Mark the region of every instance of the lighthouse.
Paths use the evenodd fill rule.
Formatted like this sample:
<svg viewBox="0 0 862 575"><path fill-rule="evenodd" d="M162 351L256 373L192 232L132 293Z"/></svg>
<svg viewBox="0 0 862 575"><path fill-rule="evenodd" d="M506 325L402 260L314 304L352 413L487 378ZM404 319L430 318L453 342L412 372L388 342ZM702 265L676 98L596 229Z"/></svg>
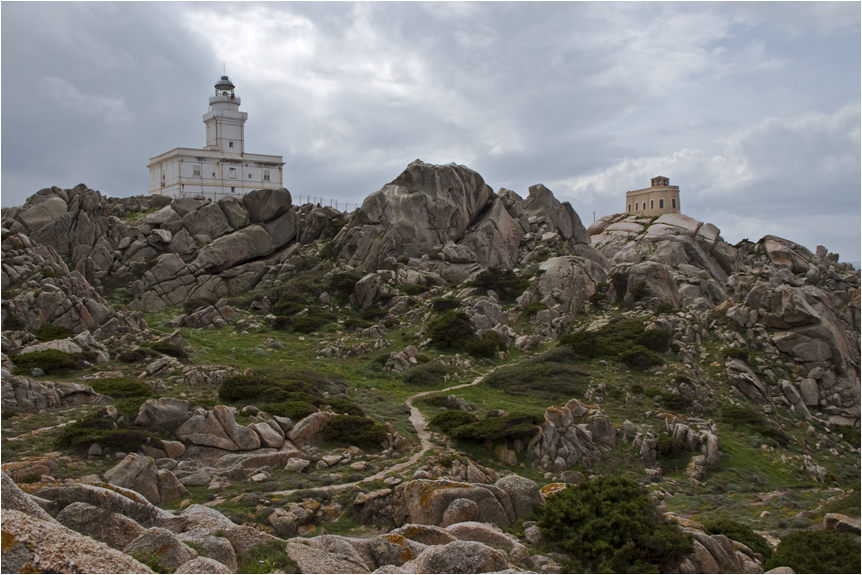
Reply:
<svg viewBox="0 0 862 575"><path fill-rule="evenodd" d="M149 193L165 195L176 198L191 197L201 197L216 200L227 196L240 197L254 189L283 188L283 161L281 156L245 153L244 127L249 114L239 110L241 101L236 94L236 87L227 75L223 75L216 81L214 94L209 97L209 111L202 116L206 129L206 145L203 149L177 148L150 159Z"/></svg>

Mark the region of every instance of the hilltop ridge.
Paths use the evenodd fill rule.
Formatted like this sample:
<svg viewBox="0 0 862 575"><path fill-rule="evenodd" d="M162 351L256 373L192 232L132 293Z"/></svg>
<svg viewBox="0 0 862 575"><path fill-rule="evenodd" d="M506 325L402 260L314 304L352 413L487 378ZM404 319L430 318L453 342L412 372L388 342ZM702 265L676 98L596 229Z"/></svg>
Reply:
<svg viewBox="0 0 862 575"><path fill-rule="evenodd" d="M222 199L110 198L86 187L41 189L22 206L2 211L3 563L16 569L229 572L432 572L625 568L686 572L762 572L787 557L752 530L774 543L801 530L850 531L858 548L860 387L860 273L820 246L815 252L775 235L729 245L717 227L682 214L605 216L585 228L573 206L539 183L524 195L490 186L468 166L415 163L349 213L318 205L295 205L288 189L270 189ZM682 538L668 555L607 558L568 548L549 519L562 494L601 488L611 475L633 482Z"/></svg>

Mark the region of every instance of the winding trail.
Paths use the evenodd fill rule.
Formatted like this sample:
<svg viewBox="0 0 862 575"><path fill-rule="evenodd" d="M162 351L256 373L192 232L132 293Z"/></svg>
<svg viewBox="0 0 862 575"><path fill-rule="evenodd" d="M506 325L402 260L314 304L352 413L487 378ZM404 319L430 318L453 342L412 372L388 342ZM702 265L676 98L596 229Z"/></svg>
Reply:
<svg viewBox="0 0 862 575"><path fill-rule="evenodd" d="M361 483L383 479L389 474L406 468L414 464L429 450L433 448L435 444L431 440L431 435L427 428L427 422L419 409L413 405L414 400L428 395L447 392L458 389L476 385L500 366L496 366L484 374L477 377L469 383L456 385L440 390L427 391L418 393L406 399L405 403L410 409L409 420L414 427L420 440L420 450L412 455L407 461L393 465L361 480L354 482L313 487L309 489L330 491L338 490L353 487ZM287 496L300 491L304 491L308 489L292 489L269 493L274 496Z"/></svg>

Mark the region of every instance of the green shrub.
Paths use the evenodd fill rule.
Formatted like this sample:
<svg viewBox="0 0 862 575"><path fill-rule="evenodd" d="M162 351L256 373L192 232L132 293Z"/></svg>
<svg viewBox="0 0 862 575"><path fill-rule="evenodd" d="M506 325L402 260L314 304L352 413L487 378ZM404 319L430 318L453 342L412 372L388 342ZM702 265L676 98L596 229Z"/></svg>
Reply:
<svg viewBox="0 0 862 575"><path fill-rule="evenodd" d="M327 293L337 301L342 304L347 302L355 290L355 285L363 276L350 272L336 272L331 275L327 284Z"/></svg>
<svg viewBox="0 0 862 575"><path fill-rule="evenodd" d="M501 303L513 303L529 286L529 280L518 276L514 271L495 267L490 267L478 274L475 280L474 280L467 285L486 290L492 290L499 296Z"/></svg>
<svg viewBox="0 0 862 575"><path fill-rule="evenodd" d="M336 320L336 316L333 314L318 308L309 308L309 312L307 315L294 317L293 322L293 329L297 332L306 334L321 330L326 325Z"/></svg>
<svg viewBox="0 0 862 575"><path fill-rule="evenodd" d="M512 441L516 439L526 442L536 435L540 423L544 421L544 417L540 415L521 413L516 413L500 417L486 417L451 429L448 434L457 439L481 441Z"/></svg>
<svg viewBox="0 0 862 575"><path fill-rule="evenodd" d="M83 418L61 429L59 434L54 441L54 447L61 449L69 449L84 451L93 443L98 443L104 448L111 448L126 452L135 450L155 437L141 428L126 426L121 426L100 415L96 415Z"/></svg>
<svg viewBox="0 0 862 575"><path fill-rule="evenodd" d="M742 426L753 432L758 434L770 443L780 446L785 446L789 443L790 439L783 431L770 425L768 421L761 412L746 407L727 404L721 407L719 413L719 421L735 428Z"/></svg>
<svg viewBox="0 0 862 575"><path fill-rule="evenodd" d="M536 508L539 515L538 523L543 535L577 558L574 568L587 572L655 572L691 551L692 545L691 539L682 533L678 525L665 518L659 510L657 503L640 484L626 478L611 476L600 476L576 486L571 486L550 496L544 507Z"/></svg>
<svg viewBox="0 0 862 575"><path fill-rule="evenodd" d="M571 348L579 358L586 359L591 359L597 357L597 336L595 332L584 331L580 332L567 334L561 337L559 341L559 345Z"/></svg>
<svg viewBox="0 0 862 575"><path fill-rule="evenodd" d="M441 384L445 381L444 378L447 372L446 367L438 363L422 363L413 366L403 371L401 375L404 382L415 387L429 387Z"/></svg>
<svg viewBox="0 0 862 575"><path fill-rule="evenodd" d="M15 366L15 372L24 375L29 375L34 368L39 368L46 374L52 374L78 370L84 367L84 354L78 353L73 354L52 349L13 356L11 358Z"/></svg>
<svg viewBox="0 0 862 575"><path fill-rule="evenodd" d="M300 312L309 305L303 301L297 301L293 299L284 299L271 306L270 313L277 316L292 316Z"/></svg>
<svg viewBox="0 0 862 575"><path fill-rule="evenodd" d="M659 353L668 351L671 340L671 335L669 331L658 329L652 329L650 330L645 330L635 341L636 344L641 345L654 352L659 352Z"/></svg>
<svg viewBox="0 0 862 575"><path fill-rule="evenodd" d="M382 443L387 439L387 432L385 426L376 422L369 418L350 415L335 415L322 429L323 440L351 445L355 445L364 449L371 449L380 448Z"/></svg>
<svg viewBox="0 0 862 575"><path fill-rule="evenodd" d="M856 491L849 493L835 501L831 501L825 504L823 513L839 513L854 517L860 517L860 507L862 507L862 503L860 503L860 491L857 489Z"/></svg>
<svg viewBox="0 0 862 575"><path fill-rule="evenodd" d="M338 217L331 220L326 223L320 235L320 239L323 240L334 238L347 222L347 219Z"/></svg>
<svg viewBox="0 0 862 575"><path fill-rule="evenodd" d="M137 363L147 361L153 358L154 352L147 348L137 348L130 350L126 350L119 353L117 357L120 362L128 364Z"/></svg>
<svg viewBox="0 0 862 575"><path fill-rule="evenodd" d="M131 378L102 378L89 381L88 384L98 393L109 396L115 399L135 397L141 397L150 398L156 395L144 382Z"/></svg>
<svg viewBox="0 0 862 575"><path fill-rule="evenodd" d="M676 412L683 411L691 405L691 401L680 394L672 393L661 393L659 401L660 405L666 409Z"/></svg>
<svg viewBox="0 0 862 575"><path fill-rule="evenodd" d="M722 517L708 519L703 524L706 533L710 535L716 535L720 534L746 545L753 551L762 555L765 562L773 555L773 549L766 539L754 532L751 527L728 518Z"/></svg>
<svg viewBox="0 0 862 575"><path fill-rule="evenodd" d="M427 292L431 289L429 286L421 285L404 285L403 288L404 293L411 296L417 296Z"/></svg>
<svg viewBox="0 0 862 575"><path fill-rule="evenodd" d="M609 288L609 284L606 282L601 282L596 285L596 290L589 298L589 303L595 306L600 307L606 302L607 295Z"/></svg>
<svg viewBox="0 0 862 575"><path fill-rule="evenodd" d="M622 319L612 322L592 332L582 332L566 334L559 339L559 345L570 347L582 359L618 359L620 355L630 351L633 345L644 345L637 342L645 336L644 323L638 320L630 319ZM658 343L665 337L658 332L662 330L650 330L650 334L644 340L650 343Z"/></svg>
<svg viewBox="0 0 862 575"><path fill-rule="evenodd" d="M428 329L428 336L431 340L431 345L438 349L444 350L463 351L468 343L474 336L473 328L468 315L462 311L448 311L430 323Z"/></svg>
<svg viewBox="0 0 862 575"><path fill-rule="evenodd" d="M437 415L430 420L429 427L440 430L443 433L448 435L456 428L473 423L478 421L478 416L473 413L459 410L447 410Z"/></svg>
<svg viewBox="0 0 862 575"><path fill-rule="evenodd" d="M114 406L127 421L132 421L136 418L142 403L149 399L157 397L157 394L141 381L133 378L102 378L88 382L96 392L109 396L115 400Z"/></svg>
<svg viewBox="0 0 862 575"><path fill-rule="evenodd" d="M180 360L185 360L189 358L185 350L179 346L166 341L152 343L149 347L153 350L159 353L173 357Z"/></svg>
<svg viewBox="0 0 862 575"><path fill-rule="evenodd" d="M671 458L675 457L684 451L686 447L684 442L677 438L664 433L657 438L657 453L664 458Z"/></svg>
<svg viewBox="0 0 862 575"><path fill-rule="evenodd" d="M656 311L656 315L664 314L668 314L672 313L676 310L671 303L663 302L657 306Z"/></svg>
<svg viewBox="0 0 862 575"><path fill-rule="evenodd" d="M71 337L76 334L67 328L50 324L45 324L37 330L32 333L40 342L46 342Z"/></svg>
<svg viewBox="0 0 862 575"><path fill-rule="evenodd" d="M285 553L284 544L276 539L271 541L245 550L241 549L238 557L241 561L238 572L249 574L282 573L295 573L299 572L297 564Z"/></svg>
<svg viewBox="0 0 862 575"><path fill-rule="evenodd" d="M575 354L569 347L558 347L516 364L498 369L486 376L484 383L494 389L499 389L510 395L538 395L550 398L565 396L578 397L583 390L583 383L590 375L571 364L575 359Z"/></svg>
<svg viewBox="0 0 862 575"><path fill-rule="evenodd" d="M362 417L366 415L361 407L355 403L349 400L335 397L329 397L324 399L318 400L319 403L325 405L329 405L334 413L345 414Z"/></svg>
<svg viewBox="0 0 862 575"><path fill-rule="evenodd" d="M465 351L476 357L493 357L499 351L505 351L508 347L505 341L501 338L497 332L489 331L484 333L481 337L476 336L469 340L465 346Z"/></svg>
<svg viewBox="0 0 862 575"><path fill-rule="evenodd" d="M10 314L6 316L1 329L4 331L8 330L13 331L23 330L25 326L23 322L18 318Z"/></svg>
<svg viewBox="0 0 862 575"><path fill-rule="evenodd" d="M537 301L532 303L525 307L522 313L523 316L528 318L536 315L540 311L548 309L546 304L545 304L540 301Z"/></svg>
<svg viewBox="0 0 862 575"><path fill-rule="evenodd" d="M722 353L726 358L731 359L738 359L746 363L748 363L750 359L750 354L748 349L742 348L729 348Z"/></svg>
<svg viewBox="0 0 862 575"><path fill-rule="evenodd" d="M263 406L264 411L280 417L287 417L296 422L320 410L314 404L304 401L283 401L276 403L268 403Z"/></svg>
<svg viewBox="0 0 862 575"><path fill-rule="evenodd" d="M444 312L449 311L455 309L459 307L461 302L459 300L452 298L436 298L432 303L432 309L436 312Z"/></svg>
<svg viewBox="0 0 862 575"><path fill-rule="evenodd" d="M794 531L784 536L772 557L765 562L764 569L769 570L781 566L788 566L797 573L862 573L860 562L860 538L856 535L828 530L812 531Z"/></svg>
<svg viewBox="0 0 862 575"><path fill-rule="evenodd" d="M633 369L646 370L656 365L660 365L664 363L660 356L641 345L635 345L628 350L620 354L617 359L622 363Z"/></svg>

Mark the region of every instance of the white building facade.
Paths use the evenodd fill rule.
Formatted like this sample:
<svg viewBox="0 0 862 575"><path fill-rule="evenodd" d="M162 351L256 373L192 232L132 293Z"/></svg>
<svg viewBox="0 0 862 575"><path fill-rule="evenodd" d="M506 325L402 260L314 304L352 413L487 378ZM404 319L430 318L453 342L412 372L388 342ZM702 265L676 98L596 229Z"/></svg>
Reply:
<svg viewBox="0 0 862 575"><path fill-rule="evenodd" d="M177 148L150 159L149 193L165 195L176 198L191 197L201 197L217 200L226 196L240 197L255 189L283 188L283 164L282 156L247 154L244 150L244 125L248 116L246 112L239 111L240 98L235 95L235 86L227 76L222 76L215 85L215 95L209 98L210 111L202 117L206 127L206 147L202 149Z"/></svg>

